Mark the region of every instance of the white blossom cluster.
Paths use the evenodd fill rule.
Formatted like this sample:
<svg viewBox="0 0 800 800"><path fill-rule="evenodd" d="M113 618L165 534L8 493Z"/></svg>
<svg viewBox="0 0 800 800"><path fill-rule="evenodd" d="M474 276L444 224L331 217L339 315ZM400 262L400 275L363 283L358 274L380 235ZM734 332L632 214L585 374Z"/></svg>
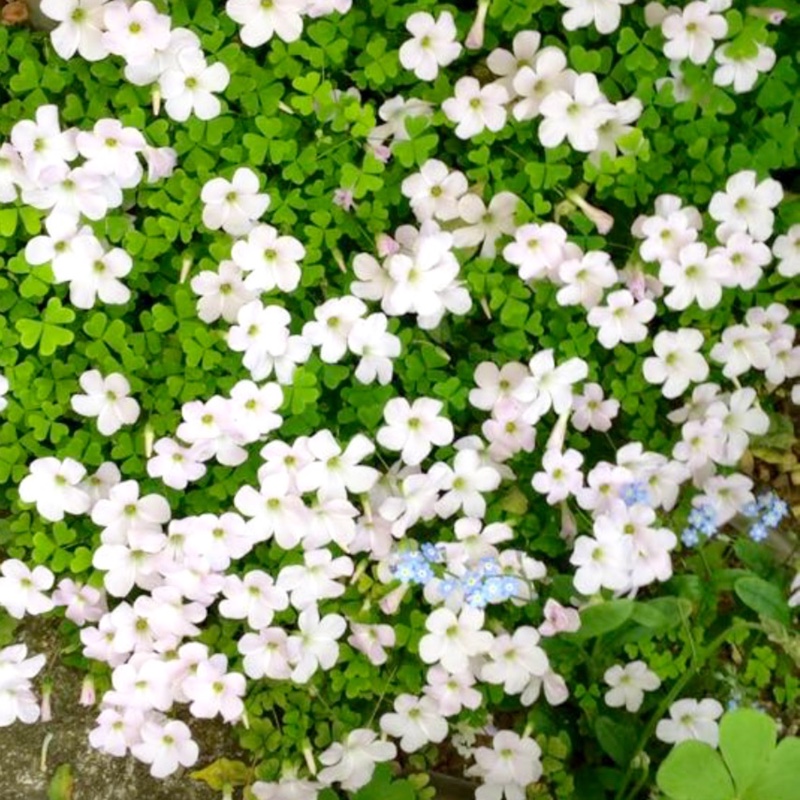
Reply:
<svg viewBox="0 0 800 800"><path fill-rule="evenodd" d="M60 126L57 106L45 105L37 109L34 120L22 120L13 125L8 142L0 145L0 203L12 203L18 198L27 205L45 212L44 225L47 232L30 240L25 249L25 258L32 265L51 265L55 283L68 283L71 303L82 310L92 308L98 300L108 304L124 304L130 299L130 291L121 280L132 270L132 259L124 249L109 246L95 235L88 223L100 221L112 210L123 206L123 191L137 186L144 179L143 157L147 166L147 181L153 182L171 174L177 157L171 148L151 148L137 129L124 126L116 119L100 119L89 132Z"/></svg>
<svg viewBox="0 0 800 800"><path fill-rule="evenodd" d="M337 12L343 14L350 10L353 0L271 0L267 2L260 0L227 0L225 7L226 14L241 26L240 35L241 41L249 47L258 47L268 42L275 36L286 42L296 41L301 36L303 29L303 17L308 17L314 19Z"/></svg>
<svg viewBox="0 0 800 800"><path fill-rule="evenodd" d="M174 120L186 121L192 113L204 121L219 116L221 105L216 93L223 92L231 79L227 67L220 62L209 65L202 50L199 37L188 28L172 28L170 16L160 13L149 0L137 0L131 4L124 0L41 0L41 12L58 23L50 35L54 49L63 59L70 59L77 54L89 61L98 61L112 55L121 57L125 62L125 79L138 86L157 84L158 97L164 96L166 113ZM154 97L154 109L157 113L160 101Z"/></svg>
<svg viewBox="0 0 800 800"><path fill-rule="evenodd" d="M455 135L463 139L473 138L485 130L496 132L504 127L510 115L520 123L542 118L538 132L540 143L546 148L554 148L566 140L575 151L589 154L589 158L597 162L604 152L614 157L620 150L620 139L633 130L632 125L642 113L642 104L637 98L630 98L615 104L610 102L599 87L597 77L591 73L577 73L568 67L566 55L561 49L552 45L541 47L541 35L535 31L521 31L515 35L511 51L499 48L491 52L486 63L497 79L482 86L475 77L462 77L455 84L453 97L443 101L442 109L449 120L456 124Z"/></svg>
<svg viewBox="0 0 800 800"><path fill-rule="evenodd" d="M27 645L19 644L0 649L0 727L8 726L17 720L30 724L40 719L40 706L33 692L31 681L41 670L45 664L46 658L41 654L27 658ZM7 579L0 577L0 582Z"/></svg>
<svg viewBox="0 0 800 800"><path fill-rule="evenodd" d="M673 78L663 79L672 84L675 99L680 101L688 98L689 94L682 82L681 62L687 60L696 65L704 65L713 57L717 64L713 77L713 83L718 86L731 87L736 94L748 92L753 89L760 75L770 71L776 62L775 50L760 42L755 42L755 53L735 49L731 43L716 44L726 38L729 32L729 25L723 13L732 6L731 0L693 0L683 7L665 6L657 2L649 2L644 10L647 23L652 27L660 27L664 37L663 53L671 60ZM786 13L773 8L766 16L768 22L779 25Z"/></svg>

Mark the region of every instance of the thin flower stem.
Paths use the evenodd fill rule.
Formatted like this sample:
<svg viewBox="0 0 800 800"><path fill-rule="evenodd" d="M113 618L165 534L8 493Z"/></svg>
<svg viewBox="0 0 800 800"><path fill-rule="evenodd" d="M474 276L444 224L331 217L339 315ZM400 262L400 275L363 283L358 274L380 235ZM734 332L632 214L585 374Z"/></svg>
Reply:
<svg viewBox="0 0 800 800"><path fill-rule="evenodd" d="M627 791L637 762L640 755L644 750L652 736L658 723L689 682L695 677L706 662L730 636L738 628L742 627L761 631L761 626L737 620L700 651L699 655L693 656L691 665L684 672L658 706L639 738L623 779L615 796L615 800L633 800L638 787L634 786L630 792ZM684 651L694 651L694 645L691 639Z"/></svg>
<svg viewBox="0 0 800 800"><path fill-rule="evenodd" d="M392 670L377 701L367 724L366 727L371 728L372 723L377 712L396 673L398 669L398 665L395 665Z"/></svg>

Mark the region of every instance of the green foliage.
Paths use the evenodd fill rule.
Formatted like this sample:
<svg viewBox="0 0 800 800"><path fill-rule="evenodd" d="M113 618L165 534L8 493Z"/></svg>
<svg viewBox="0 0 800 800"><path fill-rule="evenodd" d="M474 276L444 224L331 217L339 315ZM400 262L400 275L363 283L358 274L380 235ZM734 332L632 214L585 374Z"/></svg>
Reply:
<svg viewBox="0 0 800 800"><path fill-rule="evenodd" d="M740 709L723 715L720 725L719 753L707 744L695 741L686 741L676 746L658 770L657 778L658 786L670 800L792 800L796 795L800 772L800 739L793 737L784 738L776 747L776 730L774 721L762 713L748 709Z"/></svg>

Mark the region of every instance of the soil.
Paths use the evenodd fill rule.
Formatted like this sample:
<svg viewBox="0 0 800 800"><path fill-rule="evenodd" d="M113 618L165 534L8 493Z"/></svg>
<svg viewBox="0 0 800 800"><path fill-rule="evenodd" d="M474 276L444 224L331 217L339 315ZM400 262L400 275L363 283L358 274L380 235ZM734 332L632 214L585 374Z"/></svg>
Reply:
<svg viewBox="0 0 800 800"><path fill-rule="evenodd" d="M101 753L90 746L88 738L99 712L98 707L88 708L78 705L83 676L79 671L59 664L57 658L60 645L58 633L43 620L31 620L19 634L15 641L27 643L29 655L46 652L49 660L45 670L52 683L52 721L26 725L18 722L9 727L0 728L0 800L219 800L220 793L212 790L205 784L191 779L186 771L164 779L154 779L149 774L147 766L130 757L117 758ZM220 757L241 758L232 728L217 720L192 720L191 727L200 748L200 759L194 769L201 769ZM63 764L70 765L74 779L73 794L49 799L48 790L56 770Z"/></svg>

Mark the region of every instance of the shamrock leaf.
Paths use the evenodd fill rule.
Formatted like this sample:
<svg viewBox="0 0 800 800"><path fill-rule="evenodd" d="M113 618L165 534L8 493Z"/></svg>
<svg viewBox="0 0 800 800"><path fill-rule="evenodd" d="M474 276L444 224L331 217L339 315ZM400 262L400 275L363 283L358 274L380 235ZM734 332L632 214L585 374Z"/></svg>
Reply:
<svg viewBox="0 0 800 800"><path fill-rule="evenodd" d="M753 709L739 709L724 715L720 723L719 753L707 744L692 740L677 745L657 771L657 784L670 800L795 800L800 779L800 738L787 737L776 747L776 725L770 717Z"/></svg>

